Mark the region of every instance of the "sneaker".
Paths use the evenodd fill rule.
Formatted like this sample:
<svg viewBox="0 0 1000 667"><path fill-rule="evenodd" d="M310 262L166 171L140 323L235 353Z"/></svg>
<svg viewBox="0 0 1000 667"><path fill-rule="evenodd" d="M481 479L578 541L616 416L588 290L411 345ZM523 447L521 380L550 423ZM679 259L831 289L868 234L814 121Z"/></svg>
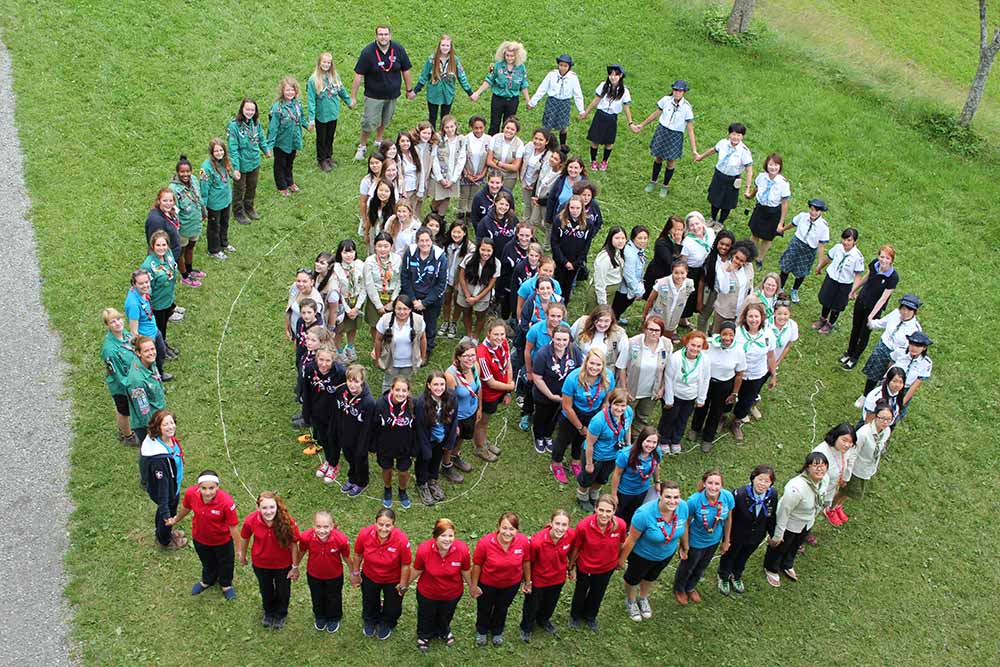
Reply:
<svg viewBox="0 0 1000 667"><path fill-rule="evenodd" d="M757 272L759 273L763 271L763 264L762 260L756 260L755 263Z"/></svg>
<svg viewBox="0 0 1000 667"><path fill-rule="evenodd" d="M237 595L234 587L230 587L222 590L223 597L227 601L233 601L236 599Z"/></svg>
<svg viewBox="0 0 1000 667"><path fill-rule="evenodd" d="M354 345L348 345L345 350L345 353L348 360L353 363L358 361L359 357L358 353Z"/></svg>
<svg viewBox="0 0 1000 667"><path fill-rule="evenodd" d="M363 144L358 146L356 152L354 156L354 161L360 161L364 160L366 152L366 145Z"/></svg>
<svg viewBox="0 0 1000 667"><path fill-rule="evenodd" d="M825 320L821 318L815 321L811 324L811 328L814 330L818 330L825 324Z"/></svg>
<svg viewBox="0 0 1000 667"><path fill-rule="evenodd" d="M765 573L767 581L771 586L776 588L780 586L781 582L779 573L775 573L765 570Z"/></svg>
<svg viewBox="0 0 1000 667"><path fill-rule="evenodd" d="M359 495L368 487L364 486L352 485L351 489L347 493L348 496L353 498Z"/></svg>
<svg viewBox="0 0 1000 667"><path fill-rule="evenodd" d="M429 481L428 485L431 495L435 501L443 501L446 496L444 491L437 479L433 479Z"/></svg>
<svg viewBox="0 0 1000 667"><path fill-rule="evenodd" d="M175 313L179 313L183 316L186 312L186 308L179 306L175 306L174 311Z"/></svg>
<svg viewBox="0 0 1000 667"><path fill-rule="evenodd" d="M136 447L141 445L138 439L136 434L134 432L121 439L122 443L128 446Z"/></svg>
<svg viewBox="0 0 1000 667"><path fill-rule="evenodd" d="M855 359L848 358L842 365L843 370L849 371L853 369L857 364L857 360Z"/></svg>
<svg viewBox="0 0 1000 667"><path fill-rule="evenodd" d="M422 484L418 486L418 493L422 503L427 506L431 506L435 504L435 500L431 494L428 484Z"/></svg>
<svg viewBox="0 0 1000 667"><path fill-rule="evenodd" d="M549 620L542 624L541 626L545 632L551 635L557 635L557 629L555 625Z"/></svg>
<svg viewBox="0 0 1000 667"><path fill-rule="evenodd" d="M730 583L729 579L719 578L717 582L717 587L720 593L725 596L729 596L731 591L730 588Z"/></svg>
<svg viewBox="0 0 1000 667"><path fill-rule="evenodd" d="M570 467L574 478L578 478L582 470L581 464L577 463L571 463Z"/></svg>
<svg viewBox="0 0 1000 667"><path fill-rule="evenodd" d="M464 473L472 472L473 466L467 462L458 455L454 455L452 459L453 465L459 470Z"/></svg>
<svg viewBox="0 0 1000 667"><path fill-rule="evenodd" d="M530 643L531 637L531 633L523 629L519 629L519 637L523 643Z"/></svg>
<svg viewBox="0 0 1000 667"><path fill-rule="evenodd" d="M347 482L341 486L341 492L349 495L351 490L356 486L352 482Z"/></svg>
<svg viewBox="0 0 1000 667"><path fill-rule="evenodd" d="M648 598L639 597L637 601L639 609L643 619L648 619L652 617L652 610Z"/></svg>
<svg viewBox="0 0 1000 667"><path fill-rule="evenodd" d="M698 442L702 440L701 430L692 430L688 432L688 439L692 442Z"/></svg>
<svg viewBox="0 0 1000 667"><path fill-rule="evenodd" d="M448 327L447 336L450 339L455 339L457 336L457 322L450 322Z"/></svg>
<svg viewBox="0 0 1000 667"><path fill-rule="evenodd" d="M540 438L534 438L534 448L537 453L543 455L546 453L545 441Z"/></svg>
<svg viewBox="0 0 1000 667"><path fill-rule="evenodd" d="M474 452L476 455L485 461L490 462L495 462L497 458L490 450L485 447L475 447Z"/></svg>
<svg viewBox="0 0 1000 667"><path fill-rule="evenodd" d="M336 621L330 620L332 621L328 621L325 628L328 633L336 633L340 629L341 621L337 620Z"/></svg>
<svg viewBox="0 0 1000 667"><path fill-rule="evenodd" d="M441 467L441 475L451 483L460 484L464 482L464 477L458 469L456 465L452 463L452 465Z"/></svg>
<svg viewBox="0 0 1000 667"><path fill-rule="evenodd" d="M385 489L383 496L383 507L387 508L387 509L392 507L393 502L391 489Z"/></svg>
<svg viewBox="0 0 1000 667"><path fill-rule="evenodd" d="M845 513L842 505L840 505L833 510L841 520L841 523L846 523L849 521L849 517Z"/></svg>
<svg viewBox="0 0 1000 667"><path fill-rule="evenodd" d="M324 478L326 474L330 468L329 462L325 462L316 470L315 475L318 478Z"/></svg>
<svg viewBox="0 0 1000 667"><path fill-rule="evenodd" d="M599 171L606 172L608 168L608 163L606 160L602 160L599 164L598 167Z"/></svg>
<svg viewBox="0 0 1000 667"><path fill-rule="evenodd" d="M700 449L704 453L710 453L714 446L714 442L706 440L701 443Z"/></svg>
<svg viewBox="0 0 1000 667"><path fill-rule="evenodd" d="M590 501L589 497L584 499L578 497L577 500L578 505L582 511L586 514L592 514L595 509L594 504Z"/></svg>
<svg viewBox="0 0 1000 667"><path fill-rule="evenodd" d="M553 440L550 438L545 438L544 440L545 446L545 450L547 453L551 453L553 449Z"/></svg>
<svg viewBox="0 0 1000 667"><path fill-rule="evenodd" d="M480 647L485 647L488 642L488 638L486 634L476 633L475 642L475 646Z"/></svg>
<svg viewBox="0 0 1000 667"><path fill-rule="evenodd" d="M597 619L590 619L586 621L588 627L591 631L595 633L599 631L599 625Z"/></svg>
<svg viewBox="0 0 1000 667"><path fill-rule="evenodd" d="M181 279L182 284L183 284L193 288L201 287L201 282L190 277L185 277Z"/></svg>
<svg viewBox="0 0 1000 667"><path fill-rule="evenodd" d="M628 319L624 317L620 317L618 321L618 324L623 327L627 327L628 325Z"/></svg>
<svg viewBox="0 0 1000 667"><path fill-rule="evenodd" d="M838 363L842 365L846 363L850 357L846 354L844 354L838 359Z"/></svg>
<svg viewBox="0 0 1000 667"><path fill-rule="evenodd" d="M207 274L200 270L194 269L190 269L189 275L197 279L204 278Z"/></svg>
<svg viewBox="0 0 1000 667"><path fill-rule="evenodd" d="M161 381L164 382L169 382L174 380L175 378L174 374L165 372L161 374Z"/></svg>
<svg viewBox="0 0 1000 667"><path fill-rule="evenodd" d="M504 642L504 638L503 634L497 634L492 637L492 643L494 647L502 646Z"/></svg>
<svg viewBox="0 0 1000 667"><path fill-rule="evenodd" d="M485 446L487 450L493 454L498 457L501 455L501 449L497 446L491 442L487 442Z"/></svg>
<svg viewBox="0 0 1000 667"><path fill-rule="evenodd" d="M315 619L314 624L314 629L317 631L324 631L326 627L326 619Z"/></svg>
<svg viewBox="0 0 1000 667"><path fill-rule="evenodd" d="M829 335L833 328L833 324L827 321L825 321L818 331L819 334L824 335Z"/></svg>
<svg viewBox="0 0 1000 667"><path fill-rule="evenodd" d="M230 244L227 244L225 250L230 253L236 252L236 247Z"/></svg>
<svg viewBox="0 0 1000 667"><path fill-rule="evenodd" d="M522 415L519 422L519 427L521 431L528 431L531 425L531 415Z"/></svg>
<svg viewBox="0 0 1000 667"><path fill-rule="evenodd" d="M169 321L178 322L182 321L184 319L184 315L181 313L176 311L169 316Z"/></svg>
<svg viewBox="0 0 1000 667"><path fill-rule="evenodd" d="M550 467L555 478L557 482L564 485L569 483L564 466L560 463L552 463Z"/></svg>
<svg viewBox="0 0 1000 667"><path fill-rule="evenodd" d="M656 183L654 182L650 182L645 186L644 191L647 193L653 193L655 188L656 188Z"/></svg>
<svg viewBox="0 0 1000 667"><path fill-rule="evenodd" d="M225 253L220 250L219 252L209 254L209 257L213 258L217 260L225 260L229 258Z"/></svg>
<svg viewBox="0 0 1000 667"><path fill-rule="evenodd" d="M695 590L690 590L687 594L690 601L696 603L700 603L701 599L700 594Z"/></svg>
<svg viewBox="0 0 1000 667"><path fill-rule="evenodd" d="M373 624L365 623L363 629L363 633L365 637L374 637L376 633L376 626Z"/></svg>
<svg viewBox="0 0 1000 667"><path fill-rule="evenodd" d="M855 408L860 409L864 407L865 400L865 396L861 395L855 400L854 405Z"/></svg>
<svg viewBox="0 0 1000 667"><path fill-rule="evenodd" d="M297 415L291 419L291 423L294 428L300 429L305 428L308 426L307 422L303 419L301 415Z"/></svg>
<svg viewBox="0 0 1000 667"><path fill-rule="evenodd" d="M730 425L730 431L737 443L743 442L745 437L742 430L742 426L740 421L734 418Z"/></svg>
<svg viewBox="0 0 1000 667"><path fill-rule="evenodd" d="M599 169L599 163L595 160L594 159L591 163L591 171L598 171Z"/></svg>
<svg viewBox="0 0 1000 667"><path fill-rule="evenodd" d="M251 220L259 220L262 218L253 206L247 206L246 213L247 217Z"/></svg>
<svg viewBox="0 0 1000 667"><path fill-rule="evenodd" d="M403 509L408 509L412 507L412 503L406 491L401 489L398 493L399 499L400 504Z"/></svg>
<svg viewBox="0 0 1000 667"><path fill-rule="evenodd" d="M421 653L425 653L429 652L430 648L430 644L429 640L425 639L418 638L416 641L417 648Z"/></svg>
<svg viewBox="0 0 1000 667"><path fill-rule="evenodd" d="M280 630L284 627L286 619L283 617L273 617L271 627L274 630Z"/></svg>
<svg viewBox="0 0 1000 667"><path fill-rule="evenodd" d="M643 618L638 605L636 601L625 598L625 606L626 612L630 619L635 622L641 622L642 618Z"/></svg>
<svg viewBox="0 0 1000 667"><path fill-rule="evenodd" d="M659 194L659 198L666 198L669 192L669 186L660 186Z"/></svg>
<svg viewBox="0 0 1000 667"><path fill-rule="evenodd" d="M742 578L732 578L731 581L733 593L734 592L741 595L745 592L745 586Z"/></svg>
<svg viewBox="0 0 1000 667"><path fill-rule="evenodd" d="M750 410L750 415L753 419L758 420L762 420L762 414L756 406L757 405L753 405Z"/></svg>
<svg viewBox="0 0 1000 667"><path fill-rule="evenodd" d="M682 448L680 443L675 443L670 445L671 454L678 455L682 453Z"/></svg>
<svg viewBox="0 0 1000 667"><path fill-rule="evenodd" d="M442 337L446 335L449 327L449 323L443 321L437 332L437 336Z"/></svg>
<svg viewBox="0 0 1000 667"><path fill-rule="evenodd" d="M198 595L210 587L206 586L199 580L199 581L195 583L191 590L191 595L194 596Z"/></svg>
<svg viewBox="0 0 1000 667"><path fill-rule="evenodd" d="M376 638L380 640L387 640L391 636L392 632L392 628L385 625L379 625L376 632Z"/></svg>
<svg viewBox="0 0 1000 667"><path fill-rule="evenodd" d="M247 225L251 224L251 220L248 215L244 214L243 215L239 214L232 214L238 224Z"/></svg>
<svg viewBox="0 0 1000 667"><path fill-rule="evenodd" d="M339 472L339 466L335 466L328 469L325 475L323 482L328 485L335 483L337 476Z"/></svg>
<svg viewBox="0 0 1000 667"><path fill-rule="evenodd" d="M841 526L843 522L834 510L827 508L822 511L825 516L831 525L837 526Z"/></svg>
<svg viewBox="0 0 1000 667"><path fill-rule="evenodd" d="M273 620L271 616L265 614L262 618L262 626L265 627L271 627L272 625Z"/></svg>
<svg viewBox="0 0 1000 667"><path fill-rule="evenodd" d="M791 290L791 301L794 305L800 303L800 299L799 294L797 289L793 288Z"/></svg>

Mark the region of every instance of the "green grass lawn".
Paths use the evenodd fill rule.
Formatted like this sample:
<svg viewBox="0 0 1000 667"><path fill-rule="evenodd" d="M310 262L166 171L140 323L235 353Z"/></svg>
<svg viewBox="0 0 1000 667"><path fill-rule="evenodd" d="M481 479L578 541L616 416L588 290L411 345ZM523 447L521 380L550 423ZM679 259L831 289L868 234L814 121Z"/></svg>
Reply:
<svg viewBox="0 0 1000 667"><path fill-rule="evenodd" d="M481 10L482 3L457 3L432 16L423 3L397 2L388 18L416 64L428 55L440 31L449 31L469 73L481 75L505 26L527 44L533 85L560 51L573 53L587 94L613 61L625 64L638 118L647 115L675 77L689 80L701 150L721 139L729 122L742 120L757 161L775 149L784 155L796 213L812 195L827 199L832 229L857 226L866 258L884 241L896 243L902 291L917 291L926 303L919 317L934 340L935 375L917 399L867 500L849 506L852 522L841 531L818 525L819 546L799 561L803 582L771 591L759 574L760 555L750 563L747 595L728 601L714 592L714 567L706 574L704 604L682 609L670 602L671 566L653 596L654 621L634 625L622 614L620 577L615 578L602 611L603 634L571 633L479 652L472 647L473 602L464 599L454 623L459 645L421 659L414 647L415 604L408 599L399 631L388 643L361 640L359 595L347 592L345 627L333 638L312 631L306 583L294 585L290 623L279 635L259 630L259 598L250 568L237 571L238 602L225 605L216 590L193 599L188 592L200 570L193 549L165 555L152 544L152 505L137 487L135 452L117 445L99 357L101 307L122 305L129 273L144 257L142 223L157 189L169 180L178 153L202 161L210 137L221 135L241 96L254 95L266 110L280 76L290 73L304 81L321 49L330 48L342 72L348 72L376 23L348 2L302 3L171 3L151 13L149 3L0 2L0 27L13 56L20 128L43 274L45 301L72 368L69 385L74 407L71 490L77 509L70 519L69 598L76 608L74 636L86 665L187 664L196 656L230 664L318 664L346 654L358 662L482 663L500 656L529 664L612 660L630 665L651 660L758 665L780 654L788 665L985 664L997 660L994 557L1000 541L988 527L997 510L997 455L991 439L998 403L993 378L1000 369L988 337L1000 302L988 264L997 249L989 208L996 195L996 155L976 161L949 156L909 127L894 98L848 80L835 81L771 34L747 52L718 47L702 40L699 16L689 10L618 3L588 6L585 20L566 2L540 8L521 0ZM292 354L282 335L282 311L294 270L353 233L360 166L350 162L360 114L345 111L334 150L341 169L325 175L315 169L311 134L295 168L304 193L287 200L274 195L268 162L260 184L262 222L231 230L238 250L226 264L197 261L209 274L202 290L179 289L188 318L169 333L181 356L167 402L177 415L190 476L206 466L218 469L245 516L253 504L235 474L254 492L272 488L284 496L303 529L316 509L329 508L348 535L370 522L379 504L370 499L350 501L316 481L287 418L294 412ZM817 313L818 278L812 277L794 314L804 334L742 448L726 437L709 457L695 452L666 461L666 471L690 494L703 469L720 466L732 487L758 462L774 462L783 484L829 425L857 419L852 405L864 377L839 371L835 361L847 344L844 327L823 340L807 330ZM502 461L457 489L453 501L438 508L416 506L399 520L414 542L428 538L435 517L453 517L463 539L473 541L493 527L499 511L515 507L533 533L556 507L573 506L573 491L558 489L509 411ZM644 195L650 132L635 138L623 130L609 172L598 176L608 224L660 226L669 214L703 209L712 166L683 161L667 201ZM394 126L414 125L426 111L423 98L402 104ZM930 45L920 52L946 75L955 65ZM462 97L455 111L463 118L489 110ZM586 123L573 123L569 143L585 149ZM969 20L941 13L937 23L965 31ZM446 366L451 346L443 342L431 366ZM507 638L515 639L520 600L512 608ZM736 210L731 226L746 236L746 219ZM540 109L522 115L528 129L541 121ZM906 2L898 15L910 15L924 3ZM874 11L864 14L874 26L885 17ZM565 626L568 594L556 617ZM767 262L774 269L782 241Z"/></svg>

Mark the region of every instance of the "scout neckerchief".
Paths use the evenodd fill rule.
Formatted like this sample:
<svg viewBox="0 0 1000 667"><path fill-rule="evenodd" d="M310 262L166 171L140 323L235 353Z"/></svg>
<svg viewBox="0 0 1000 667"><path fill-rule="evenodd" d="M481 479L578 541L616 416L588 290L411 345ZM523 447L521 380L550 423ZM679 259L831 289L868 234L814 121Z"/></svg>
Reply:
<svg viewBox="0 0 1000 667"><path fill-rule="evenodd" d="M490 216L490 220L492 224L493 230L490 230L490 236L496 236L505 237L509 239L514 236L515 229L512 225L508 224L501 225L496 216L496 211L495 207L491 211ZM510 218L505 214L503 221L505 223L510 223Z"/></svg>
<svg viewBox="0 0 1000 667"><path fill-rule="evenodd" d="M568 346L563 352L561 359L557 357L554 348L552 354L552 368L560 382L565 379L569 372L569 362L571 358Z"/></svg>
<svg viewBox="0 0 1000 667"><path fill-rule="evenodd" d="M410 257L410 263L416 262L417 274L414 281L416 285L422 284L425 280L436 275L436 265L433 261L434 250L432 246L426 259L422 259L419 248Z"/></svg>
<svg viewBox="0 0 1000 667"><path fill-rule="evenodd" d="M578 385L584 389L584 396L587 402L587 412L593 412L593 408L596 402L601 389L601 378L594 378L593 385L586 384L581 381L578 381ZM593 396L589 393L592 385L594 389Z"/></svg>
<svg viewBox="0 0 1000 667"><path fill-rule="evenodd" d="M541 297L536 295L533 307L532 315L530 320L531 324L537 323L547 316L546 312L543 307L556 302L551 296L548 302L543 304Z"/></svg>
<svg viewBox="0 0 1000 667"><path fill-rule="evenodd" d="M499 347L494 348L488 340L483 343L490 356L492 361L499 373L503 373L506 378L506 369L509 358L509 351L507 348L506 339Z"/></svg>
<svg viewBox="0 0 1000 667"><path fill-rule="evenodd" d="M508 66L505 60L498 69L498 73L506 78L507 82L506 88L510 92L513 88L513 76L516 66Z"/></svg>
<svg viewBox="0 0 1000 667"><path fill-rule="evenodd" d="M355 396L352 395L349 389L345 388L341 400L344 405L344 411L355 407L360 402L363 392L359 392L359 394Z"/></svg>
<svg viewBox="0 0 1000 667"><path fill-rule="evenodd" d="M844 265L846 261L850 258L850 254L848 251L844 251L841 257L836 269L835 268L835 272L839 278L839 276ZM842 244L838 244L842 247L843 248Z"/></svg>
<svg viewBox="0 0 1000 667"><path fill-rule="evenodd" d="M317 367L312 376L312 380L311 384L315 387L317 393L325 393L325 381L330 377L328 372L324 375ZM322 376L326 375L326 377Z"/></svg>
<svg viewBox="0 0 1000 667"><path fill-rule="evenodd" d="M773 187L775 183L768 175L765 175L765 187L759 200L763 205L767 206L768 196Z"/></svg>
<svg viewBox="0 0 1000 667"><path fill-rule="evenodd" d="M804 242L808 244L808 239L812 229L814 228L816 221L810 217L808 220L809 225L804 235Z"/></svg>
<svg viewBox="0 0 1000 667"><path fill-rule="evenodd" d="M690 232L686 234L686 238L691 238L707 252L705 253L711 252L711 245L707 241L701 238Z"/></svg>
<svg viewBox="0 0 1000 667"><path fill-rule="evenodd" d="M334 265L334 271L336 274L338 267L343 278L343 284L347 287L346 291L342 290L345 300L350 301L354 298L359 290L357 284L357 276L353 265L346 265L342 263L338 263ZM391 267L391 257L390 259L390 269Z"/></svg>
<svg viewBox="0 0 1000 667"><path fill-rule="evenodd" d="M389 292L389 286L393 275L392 270L392 256L390 251L390 254L386 256L384 265L381 257L380 259L376 253L375 257L377 266L382 277L382 293L384 294Z"/></svg>
<svg viewBox="0 0 1000 667"><path fill-rule="evenodd" d="M393 398L388 397L389 420L388 424L394 426L408 426L409 424L406 420L406 400L398 406L400 411L397 415L394 409L393 404Z"/></svg>
<svg viewBox="0 0 1000 667"><path fill-rule="evenodd" d="M810 477L809 477L807 472L804 472L799 475L807 482L807 484L814 494L814 502L817 509L825 505L823 497L820 491L819 484L814 483Z"/></svg>
<svg viewBox="0 0 1000 667"><path fill-rule="evenodd" d="M700 352L695 358L693 364L688 365L687 355L686 350L681 352L681 382L688 385L690 376L698 367L702 358L702 354Z"/></svg>
<svg viewBox="0 0 1000 667"><path fill-rule="evenodd" d="M339 80L331 76L329 72L323 73L322 81L323 87L320 93L327 96L329 98L335 98L341 87L342 87Z"/></svg>
<svg viewBox="0 0 1000 667"><path fill-rule="evenodd" d="M239 134L247 139L251 145L257 145L259 142L258 132L259 124L252 119L248 119L238 123Z"/></svg>
<svg viewBox="0 0 1000 667"><path fill-rule="evenodd" d="M176 261L164 254L162 261L155 253L153 254L154 260L153 271L156 272L163 271L170 282L174 279L174 270L176 267Z"/></svg>
<svg viewBox="0 0 1000 667"><path fill-rule="evenodd" d="M479 392L473 388L473 383L470 383L466 378L464 372L453 366L455 378L466 389L471 396L474 396ZM476 370L476 366L474 365L470 372L472 373L474 383L478 384L478 380Z"/></svg>
<svg viewBox="0 0 1000 667"><path fill-rule="evenodd" d="M749 509L758 516L763 513L765 520L769 515L766 503L774 489L770 487L762 494L758 494L754 491L752 483L745 487L747 497L751 500L752 504Z"/></svg>
<svg viewBox="0 0 1000 667"><path fill-rule="evenodd" d="M172 182L179 184L181 187L181 192L177 193L178 199L178 208L181 200L187 200L192 205L197 205L200 209L201 203L201 198L200 191L194 187L193 178L192 176L192 182L185 184L179 177L175 176Z"/></svg>
<svg viewBox="0 0 1000 667"><path fill-rule="evenodd" d="M637 460L634 470L640 479L640 480L644 482L648 480L652 477L658 466L658 462L654 456L651 453L648 458L650 465L649 471L644 474L642 470L643 466L643 460L641 456Z"/></svg>
<svg viewBox="0 0 1000 667"><path fill-rule="evenodd" d="M679 110L683 101L683 97L680 101L675 101L671 98L671 103L673 108L667 122L667 128L670 129L669 126L672 121L674 116Z"/></svg>
<svg viewBox="0 0 1000 667"><path fill-rule="evenodd" d="M783 337L790 329L787 321L786 324L780 329L775 328L774 330L776 334L776 341L775 343L776 349L783 349L784 346Z"/></svg>
<svg viewBox="0 0 1000 667"><path fill-rule="evenodd" d="M717 498L714 504L708 500L707 495L702 494L705 501L700 503L700 513L702 518L702 522L705 529L709 534L713 533L721 518L723 510L723 503L721 497ZM715 507L716 511L714 519L710 527L707 517L711 507Z"/></svg>
<svg viewBox="0 0 1000 667"><path fill-rule="evenodd" d="M279 115L289 119L296 125L300 125L303 114L303 112L301 104L297 98L290 101L282 100L279 105Z"/></svg>
<svg viewBox="0 0 1000 667"><path fill-rule="evenodd" d="M733 146L730 141L725 147L727 153L723 156L720 152L720 159L719 161L720 165L728 163L731 157L738 153L739 145Z"/></svg>
<svg viewBox="0 0 1000 667"><path fill-rule="evenodd" d="M752 336L742 324L740 330L746 340L745 341L743 347L744 353L748 352L751 345L764 349L767 347L766 343L760 340L766 336L766 331L762 326L757 334Z"/></svg>
<svg viewBox="0 0 1000 667"><path fill-rule="evenodd" d="M666 528L667 520L658 514L656 518L656 523L663 535L665 544L669 544L672 540L676 531L677 525L678 524L676 511L675 510L669 523L671 527L669 534L667 532Z"/></svg>
<svg viewBox="0 0 1000 667"><path fill-rule="evenodd" d="M147 319L152 319L151 296L150 294L142 294L134 287L131 289L138 295L140 302L140 308Z"/></svg>
<svg viewBox="0 0 1000 667"><path fill-rule="evenodd" d="M610 413L610 407L606 407L603 412L606 424L612 431L614 438L613 443L617 448L620 444L621 436L625 426L625 414L623 413L619 419L615 420Z"/></svg>
<svg viewBox="0 0 1000 667"><path fill-rule="evenodd" d="M774 310L774 306L777 296L770 297L770 298L765 295L762 290L756 290L755 293L760 300L765 309L765 315L768 322L773 324Z"/></svg>

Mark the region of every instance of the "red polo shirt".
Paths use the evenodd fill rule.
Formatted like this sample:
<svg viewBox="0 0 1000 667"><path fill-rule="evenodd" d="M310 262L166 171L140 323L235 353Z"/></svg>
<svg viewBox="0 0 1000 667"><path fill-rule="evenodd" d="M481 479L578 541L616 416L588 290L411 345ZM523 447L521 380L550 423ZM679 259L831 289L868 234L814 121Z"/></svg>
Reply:
<svg viewBox="0 0 1000 667"><path fill-rule="evenodd" d="M231 541L230 527L238 525L239 521L235 503L230 495L219 488L211 503L204 503L198 485L192 485L186 489L182 503L185 508L192 512L192 536L195 541L205 546L221 546Z"/></svg>
<svg viewBox="0 0 1000 667"><path fill-rule="evenodd" d="M261 516L259 511L254 511L245 518L241 532L241 536L245 539L252 538L251 560L254 566L267 569L281 569L290 568L292 563L291 544L287 547L282 547L277 540L273 527L267 526ZM300 536L297 526L293 519L292 523L293 541L298 541Z"/></svg>
<svg viewBox="0 0 1000 667"><path fill-rule="evenodd" d="M532 566L532 584L534 588L560 585L564 583L567 577L569 551L574 540L575 532L574 528L569 528L564 536L557 543L553 543L550 534L551 526L547 525L543 529L537 532L530 540L530 559Z"/></svg>
<svg viewBox="0 0 1000 667"><path fill-rule="evenodd" d="M345 534L337 529L333 529L325 542L320 540L313 529L308 529L301 534L299 542L302 551L308 555L307 568L307 574L318 579L334 579L343 576L343 565L342 558L347 559L350 553L349 540Z"/></svg>
<svg viewBox="0 0 1000 667"><path fill-rule="evenodd" d="M361 530L356 539L354 549L356 554L362 558L362 571L369 580L381 584L399 583L401 578L401 567L411 563L412 555L409 542L406 533L399 529L394 527L385 542L380 543L376 527L372 525Z"/></svg>
<svg viewBox="0 0 1000 667"><path fill-rule="evenodd" d="M523 562L529 559L530 544L528 538L522 534L517 533L506 551L500 546L496 531L481 538L476 546L473 558L474 563L481 566L479 582L497 588L506 588L516 584L522 580Z"/></svg>
<svg viewBox="0 0 1000 667"><path fill-rule="evenodd" d="M463 592L462 572L467 571L471 568L470 552L466 543L457 539L453 542L445 556L442 557L434 539L429 539L418 546L414 562L414 569L422 571L417 583L417 591L426 598L439 601L452 600L461 596Z"/></svg>
<svg viewBox="0 0 1000 667"><path fill-rule="evenodd" d="M596 515L592 514L584 518L577 524L574 545L579 551L576 563L579 571L588 574L602 574L614 569L617 565L621 547L627 536L627 530L624 520L618 517L613 517L613 522L603 533L597 524Z"/></svg>
<svg viewBox="0 0 1000 667"><path fill-rule="evenodd" d="M506 383L511 381L507 373L507 367L510 360L510 351L508 343L505 339L499 348L494 349L485 341L477 347L477 356L480 367L480 379L482 383L483 401L490 402L501 400L508 392L498 391L489 387L487 381L492 379L497 381Z"/></svg>

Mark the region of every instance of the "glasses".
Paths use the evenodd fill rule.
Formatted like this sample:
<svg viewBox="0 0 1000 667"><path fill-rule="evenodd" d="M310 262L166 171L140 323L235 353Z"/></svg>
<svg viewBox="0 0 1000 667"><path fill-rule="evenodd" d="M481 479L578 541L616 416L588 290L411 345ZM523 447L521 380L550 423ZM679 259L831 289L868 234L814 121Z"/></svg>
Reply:
<svg viewBox="0 0 1000 667"><path fill-rule="evenodd" d="M892 416L876 416L875 419L881 422L891 422L892 420Z"/></svg>
<svg viewBox="0 0 1000 667"><path fill-rule="evenodd" d="M475 351L474 351L460 355L460 358L465 359L474 359L478 356L477 355Z"/></svg>
<svg viewBox="0 0 1000 667"><path fill-rule="evenodd" d="M648 327L647 326L646 331L652 333L660 333L663 331L659 328L657 327Z"/></svg>

